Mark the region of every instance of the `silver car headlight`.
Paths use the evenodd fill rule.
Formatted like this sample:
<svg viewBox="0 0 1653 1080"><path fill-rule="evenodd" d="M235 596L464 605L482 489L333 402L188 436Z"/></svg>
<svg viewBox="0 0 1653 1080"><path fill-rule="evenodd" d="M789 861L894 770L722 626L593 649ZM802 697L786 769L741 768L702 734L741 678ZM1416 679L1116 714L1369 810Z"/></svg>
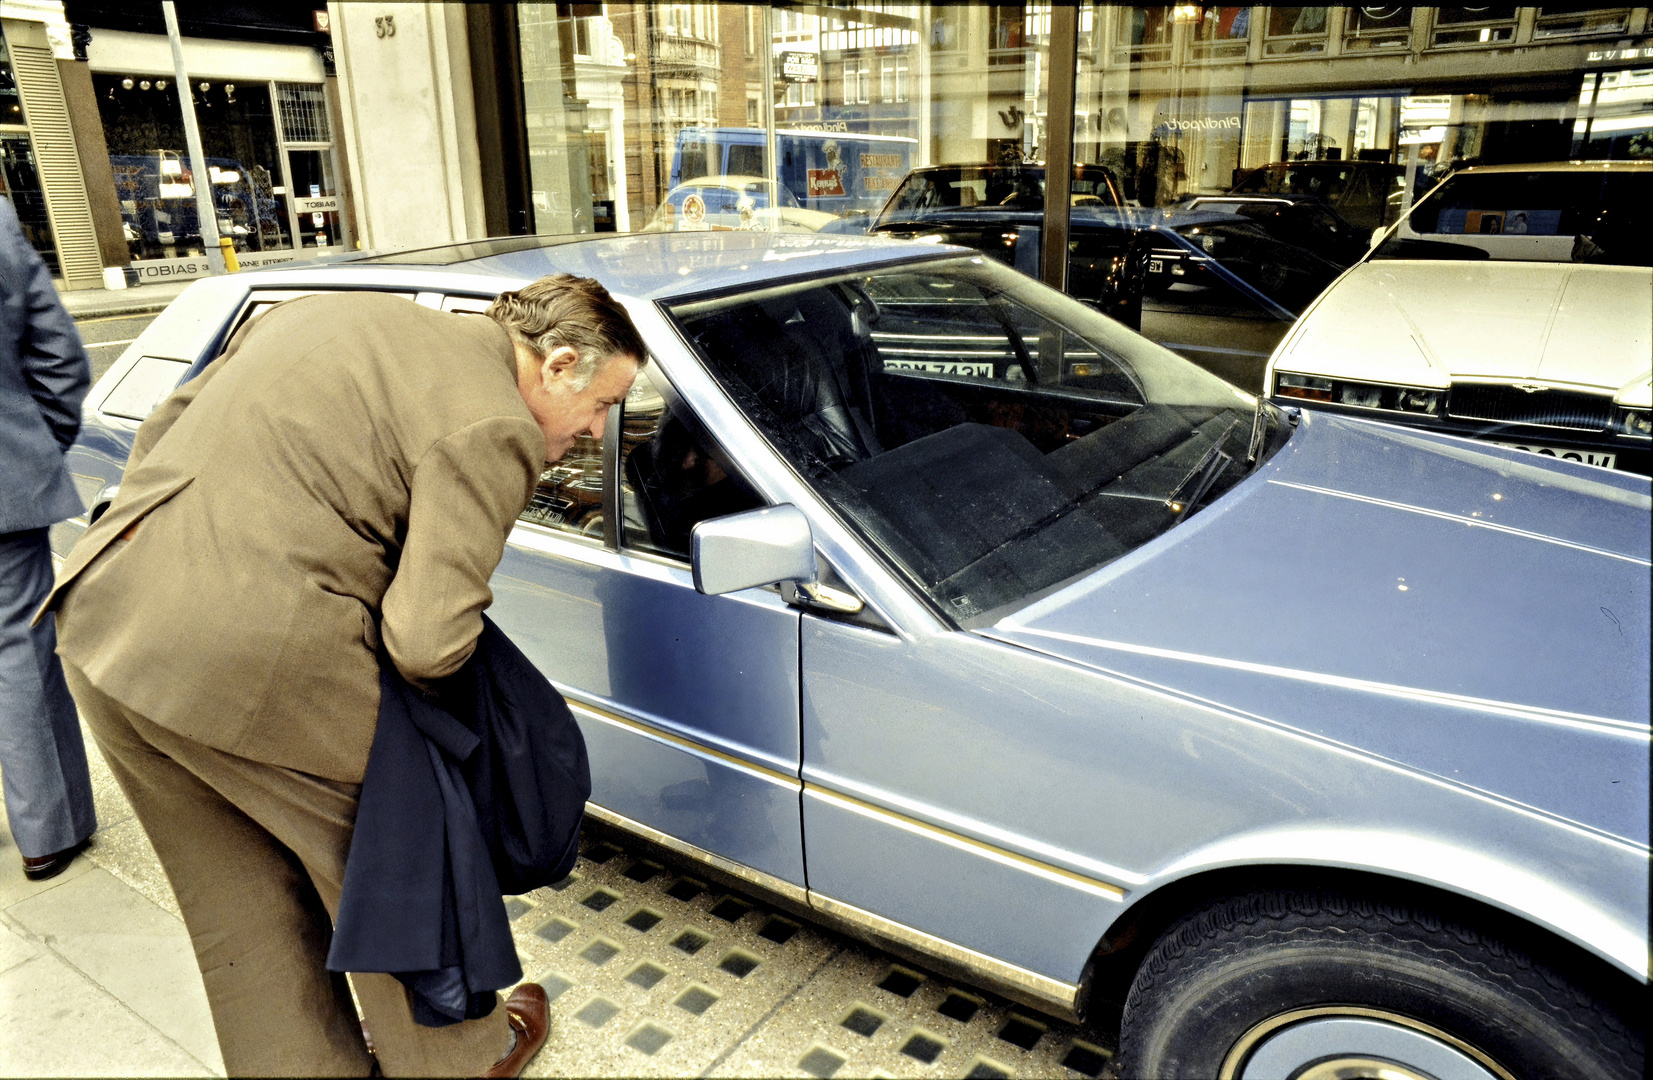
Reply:
<svg viewBox="0 0 1653 1080"><path fill-rule="evenodd" d="M1642 439L1653 439L1653 410L1642 408L1633 408L1619 407L1616 411L1614 429L1619 434Z"/></svg>
<svg viewBox="0 0 1653 1080"><path fill-rule="evenodd" d="M1441 416L1442 391L1424 388L1365 383L1281 372L1276 374L1276 396L1325 402L1349 407L1400 412L1431 416Z"/></svg>

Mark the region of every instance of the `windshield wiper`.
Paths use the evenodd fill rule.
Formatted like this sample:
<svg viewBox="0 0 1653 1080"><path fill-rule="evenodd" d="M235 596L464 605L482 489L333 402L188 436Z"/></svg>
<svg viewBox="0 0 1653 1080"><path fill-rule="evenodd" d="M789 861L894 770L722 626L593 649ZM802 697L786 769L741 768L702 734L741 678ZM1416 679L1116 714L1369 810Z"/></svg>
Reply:
<svg viewBox="0 0 1653 1080"><path fill-rule="evenodd" d="M1179 522L1195 509L1223 471L1235 459L1222 448L1242 421L1236 419L1205 453L1187 475L1167 497L1164 504L1174 515L1174 521Z"/></svg>
<svg viewBox="0 0 1653 1080"><path fill-rule="evenodd" d="M1264 417L1269 405L1266 398L1259 396L1248 443L1246 462L1253 465L1258 461L1265 430Z"/></svg>

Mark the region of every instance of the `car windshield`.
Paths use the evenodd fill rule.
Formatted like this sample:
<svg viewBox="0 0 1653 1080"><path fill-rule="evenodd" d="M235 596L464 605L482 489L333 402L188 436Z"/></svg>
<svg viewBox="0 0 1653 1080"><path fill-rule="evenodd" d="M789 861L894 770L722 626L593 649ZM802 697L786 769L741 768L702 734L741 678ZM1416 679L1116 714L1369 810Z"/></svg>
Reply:
<svg viewBox="0 0 1653 1080"><path fill-rule="evenodd" d="M1258 225L1247 222L1187 225L1174 230L1191 246L1292 315L1299 313L1341 273L1343 268L1301 247L1278 240Z"/></svg>
<svg viewBox="0 0 1653 1080"><path fill-rule="evenodd" d="M1601 263L1615 265L1653 266L1653 170L1624 171L1555 169L1530 171L1462 172L1452 175L1413 208L1403 227L1380 247L1373 258L1507 258L1534 261Z"/></svg>
<svg viewBox="0 0 1653 1080"><path fill-rule="evenodd" d="M1278 164L1256 170L1241 179L1231 191L1238 193L1286 194L1309 195L1330 201L1340 194L1354 172L1353 167L1330 164L1300 165Z"/></svg>
<svg viewBox="0 0 1653 1080"><path fill-rule="evenodd" d="M1044 209L1045 169L1041 166L1008 166L962 165L921 170L906 177L882 213L880 223L908 220L935 212L982 207L1021 210L1040 210ZM1092 167L1081 169L1070 184L1070 195L1075 205L1119 205L1107 171Z"/></svg>
<svg viewBox="0 0 1653 1080"><path fill-rule="evenodd" d="M944 615L962 626L986 622L1155 538L1238 481L1285 436L1276 410L1265 406L1254 443L1258 400L1089 308L981 257L964 257L813 280L676 305L670 312L726 391L795 470Z"/></svg>

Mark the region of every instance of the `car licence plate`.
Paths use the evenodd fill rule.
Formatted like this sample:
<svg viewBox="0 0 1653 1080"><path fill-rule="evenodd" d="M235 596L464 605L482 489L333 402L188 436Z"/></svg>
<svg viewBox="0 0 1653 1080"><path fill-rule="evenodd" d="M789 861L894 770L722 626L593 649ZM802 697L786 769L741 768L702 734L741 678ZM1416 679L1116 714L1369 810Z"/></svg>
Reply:
<svg viewBox="0 0 1653 1080"><path fill-rule="evenodd" d="M993 378L995 366L991 363L982 363L893 359L886 359L884 363L885 368L951 375L985 378Z"/></svg>
<svg viewBox="0 0 1653 1080"><path fill-rule="evenodd" d="M1530 452L1546 456L1608 468L1615 468L1616 454L1565 448L1556 448L1532 444L1523 444L1499 441L1498 445Z"/></svg>

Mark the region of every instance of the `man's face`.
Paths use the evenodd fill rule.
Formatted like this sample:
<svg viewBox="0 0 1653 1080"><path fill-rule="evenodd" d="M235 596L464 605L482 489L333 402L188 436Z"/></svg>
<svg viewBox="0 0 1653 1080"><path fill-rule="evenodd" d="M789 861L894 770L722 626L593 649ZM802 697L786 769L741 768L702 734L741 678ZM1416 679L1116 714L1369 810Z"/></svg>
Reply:
<svg viewBox="0 0 1653 1080"><path fill-rule="evenodd" d="M547 463L559 461L581 435L602 436L608 408L624 400L636 376L639 364L638 358L627 356L611 357L601 364L591 383L582 390L573 389L579 356L574 349L564 346L541 358L518 343L519 391L546 439L546 459Z"/></svg>

